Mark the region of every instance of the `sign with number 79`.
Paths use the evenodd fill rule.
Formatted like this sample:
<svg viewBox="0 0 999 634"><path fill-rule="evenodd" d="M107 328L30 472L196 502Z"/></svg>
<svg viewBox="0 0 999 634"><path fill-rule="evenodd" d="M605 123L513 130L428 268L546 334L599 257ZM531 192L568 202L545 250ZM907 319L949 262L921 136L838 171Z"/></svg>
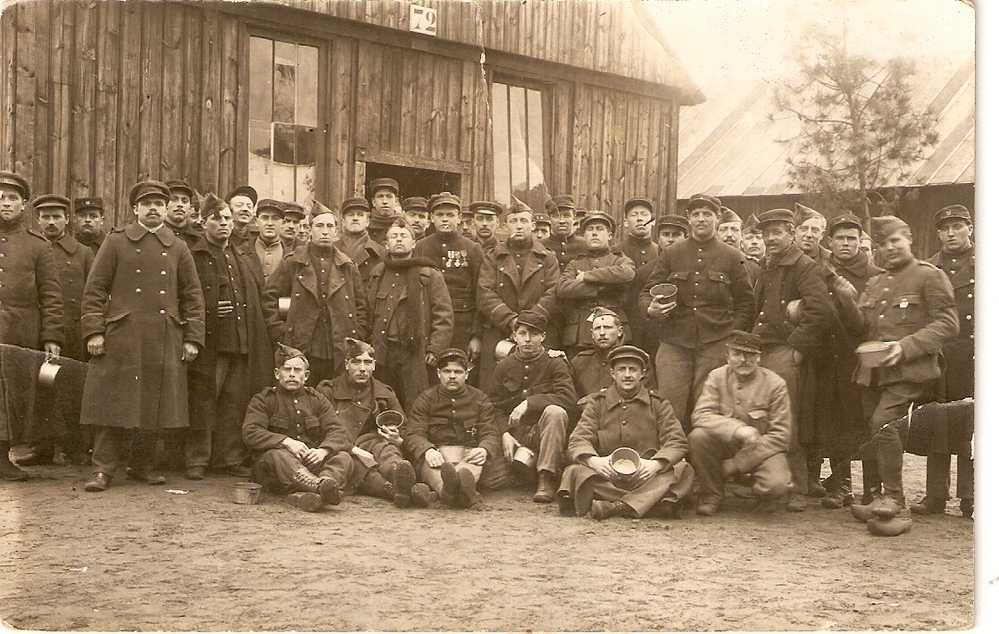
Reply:
<svg viewBox="0 0 999 634"><path fill-rule="evenodd" d="M436 36L437 32L437 13L436 9L410 4L410 9L409 30L415 32L432 36Z"/></svg>

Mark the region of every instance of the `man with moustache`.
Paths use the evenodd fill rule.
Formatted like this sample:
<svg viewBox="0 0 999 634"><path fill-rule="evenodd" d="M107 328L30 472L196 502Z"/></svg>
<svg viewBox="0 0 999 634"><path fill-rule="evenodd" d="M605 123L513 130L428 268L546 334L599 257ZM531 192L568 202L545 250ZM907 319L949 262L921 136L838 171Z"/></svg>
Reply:
<svg viewBox="0 0 999 634"><path fill-rule="evenodd" d="M205 301L205 345L188 372L190 425L185 434L185 478L192 480L203 480L207 468L236 477L247 477L251 472L241 465L247 456L242 440L243 415L251 397L270 383L272 372L272 351L260 301L260 289L251 250L245 246L229 243L233 226L232 211L220 200L210 193L200 206L199 213L203 220L204 236L191 249ZM277 210L266 198L258 204L261 236L267 233L280 244L274 223Z"/></svg>
<svg viewBox="0 0 999 634"><path fill-rule="evenodd" d="M284 204L276 200L270 199L262 199L258 201L256 209L258 233L253 243L251 252L259 266L264 284L271 277L284 257L287 248L282 240ZM201 217L206 218L211 217L202 212Z"/></svg>
<svg viewBox="0 0 999 634"><path fill-rule="evenodd" d="M366 290L372 318L370 330L374 344L374 356L379 379L394 388L404 407L409 408L417 396L429 387L428 369L435 367L437 358L449 346L452 339L454 319L450 296L443 275L428 258L414 257L415 240L411 227L399 217L390 226L386 234L387 256L372 269Z"/></svg>
<svg viewBox="0 0 999 634"><path fill-rule="evenodd" d="M593 311L588 319L590 326L593 347L580 352L571 359L571 367L576 393L582 397L609 387L613 382L610 370L609 353L624 342L624 328L623 323L617 313L609 309L598 307Z"/></svg>
<svg viewBox="0 0 999 634"><path fill-rule="evenodd" d="M252 243L255 231L254 221L256 213L255 209L258 199L258 192L249 185L239 185L226 196L225 201L232 211L234 224L230 240L233 244Z"/></svg>
<svg viewBox="0 0 999 634"><path fill-rule="evenodd" d="M590 328L586 320L597 306L612 309L625 322L625 338L629 335L626 309L630 286L634 280L636 272L633 261L622 253L611 250L610 243L615 227L615 222L607 213L596 211L585 217L580 226L587 249L566 266L555 288L555 295L564 316L561 341L562 348L570 359L583 349L592 346Z"/></svg>
<svg viewBox="0 0 999 634"><path fill-rule="evenodd" d="M660 394L671 403L685 430L690 430L690 412L707 374L726 360L725 341L733 329L744 329L752 320L753 298L741 252L722 242L716 234L721 205L717 198L706 194L696 194L689 199L686 210L691 236L663 250L640 296L639 309L659 324L659 344L656 360L656 371ZM673 298L653 297L650 289L662 283L674 284L678 290Z"/></svg>
<svg viewBox="0 0 999 634"><path fill-rule="evenodd" d="M741 218L731 209L722 204L721 209L717 233L722 242L738 250L742 251L742 229L743 223Z"/></svg>
<svg viewBox="0 0 999 634"><path fill-rule="evenodd" d="M283 260L268 282L262 296L263 311L273 343L279 342L304 351L309 357L311 369L310 376L314 382L333 377L343 366L344 337L367 338L369 323L366 290L356 265L334 245L339 236L339 218L332 212L326 211L312 216L310 243L297 249ZM279 310L279 298L291 298L286 317Z"/></svg>
<svg viewBox="0 0 999 634"><path fill-rule="evenodd" d="M93 477L85 483L85 491L96 492L107 490L120 463L125 459L131 434L128 478L152 484L163 484L165 477L153 471L156 441L160 431L186 428L189 424L187 366L196 359L205 342L205 301L190 249L164 224L170 192L166 185L158 181L141 181L133 186L128 197L137 221L112 232L97 254L85 286L80 330L92 357L85 382L80 424L94 427Z"/></svg>
<svg viewBox="0 0 999 634"><path fill-rule="evenodd" d="M505 242L498 245L485 257L479 280L477 304L480 317L483 321L482 350L479 379L480 387L487 392L493 389L492 377L497 363L495 348L499 342L512 336L518 315L525 310L540 304L551 313L555 312L554 297L551 292L559 276L558 260L533 235L535 213L531 208L521 203L514 203L505 219L509 235Z"/></svg>
<svg viewBox="0 0 999 634"><path fill-rule="evenodd" d="M405 198L402 202L403 213L406 221L412 229L415 238L418 240L425 236L430 226L430 219L428 209L428 201L425 197L419 196Z"/></svg>
<svg viewBox="0 0 999 634"><path fill-rule="evenodd" d="M103 200L98 197L84 197L73 200L73 215L74 221L73 230L74 236L79 243L89 248L95 255L106 237L103 227L104 221L103 217L104 207Z"/></svg>
<svg viewBox="0 0 999 634"><path fill-rule="evenodd" d="M475 233L474 239L482 248L484 254L488 254L497 246L498 242L496 234L503 208L497 203L490 201L475 201L469 205L472 215L472 221Z"/></svg>
<svg viewBox="0 0 999 634"><path fill-rule="evenodd" d="M341 205L341 212L342 230L341 237L336 244L337 248L351 258L359 270L362 281L366 286L373 268L385 258L384 237L384 230L380 240L376 242L369 235L369 228L371 216L371 211L367 201L362 198L347 198Z"/></svg>
<svg viewBox="0 0 999 634"><path fill-rule="evenodd" d="M30 188L26 180L16 173L0 171L0 263L0 332L0 343L32 349L41 349L50 355L59 356L63 341L63 296L55 257L45 238L33 229L25 226L24 207L30 195ZM13 398L6 393L9 387L0 375L0 478L7 480L25 480L29 474L13 465L9 458L10 447L19 440L22 432L19 417L8 404Z"/></svg>
<svg viewBox="0 0 999 634"><path fill-rule="evenodd" d="M201 237L201 233L191 220L193 208L194 191L189 184L182 180L169 180L166 184L170 192L170 198L168 202L165 223L190 249Z"/></svg>
<svg viewBox="0 0 999 634"><path fill-rule="evenodd" d="M576 235L575 217L576 205L574 198L570 195L558 195L553 197L549 211L551 222L551 237L543 242L544 246L554 253L559 263L560 270L564 271L567 265L586 250L586 243L581 236Z"/></svg>
<svg viewBox="0 0 999 634"><path fill-rule="evenodd" d="M402 214L400 210L399 199L399 183L393 178L375 178L370 185L370 217L367 231L371 239L380 246L384 241L386 232L391 223Z"/></svg>
<svg viewBox="0 0 999 634"><path fill-rule="evenodd" d="M284 253L291 253L296 247L296 235L298 223L305 218L306 214L303 206L296 202L284 202L276 201L280 206L280 216L279 233L282 246L282 258Z"/></svg>
<svg viewBox="0 0 999 634"><path fill-rule="evenodd" d="M934 222L942 249L928 261L945 272L953 288L960 327L960 335L945 342L943 346L945 365L943 377L943 397L948 402L974 396L974 332L975 246L972 240L974 226L970 211L962 205L947 205L935 213ZM951 454L957 454L957 495L960 499L960 510L965 517L974 517L974 465L969 438L953 437L945 428L936 428L932 437L931 449L926 462L926 495L923 500L911 506L912 512L919 514L935 514L943 512L950 492L950 474Z"/></svg>

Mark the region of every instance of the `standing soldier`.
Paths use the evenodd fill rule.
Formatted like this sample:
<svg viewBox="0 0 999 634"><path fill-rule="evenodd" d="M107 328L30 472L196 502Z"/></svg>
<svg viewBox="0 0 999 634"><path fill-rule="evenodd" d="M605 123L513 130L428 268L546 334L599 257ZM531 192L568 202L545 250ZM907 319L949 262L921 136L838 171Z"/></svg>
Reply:
<svg viewBox="0 0 999 634"><path fill-rule="evenodd" d="M246 241L252 242L255 232L254 222L256 213L255 209L258 199L258 195L255 189L249 185L240 185L229 193L225 201L233 213L234 226L230 241L234 244L239 244Z"/></svg>
<svg viewBox="0 0 999 634"><path fill-rule="evenodd" d="M466 351L469 363L476 365L481 351L476 303L480 271L484 257L481 247L469 239L457 233L461 203L460 199L449 192L442 192L431 199L429 206L435 232L421 239L415 246L413 257L427 258L443 273L450 297L454 316L454 328L450 346Z"/></svg>
<svg viewBox="0 0 999 634"><path fill-rule="evenodd" d="M808 470L806 456L799 442L800 406L799 382L801 367L807 356L819 353L834 309L827 295L828 290L817 264L804 254L794 241L794 213L785 209L773 209L758 216L767 249L767 255L755 290L757 319L752 333L761 336L763 344L762 366L775 372L786 382L791 402L793 427L788 459L792 475L792 490L786 507L794 512L805 511L806 505L803 495L808 491ZM800 300L800 317L794 322L788 318L788 305L795 300Z"/></svg>
<svg viewBox="0 0 999 634"><path fill-rule="evenodd" d="M310 378L315 382L330 378L343 367L344 337L351 337L364 340L368 334L368 308L365 289L356 265L334 245L339 233L339 219L334 213L327 211L313 216L311 220L311 239L309 244L299 247L283 260L267 284L262 297L263 310L273 344L279 342L304 351L309 357L311 367ZM286 316L279 308L280 298L290 298Z"/></svg>
<svg viewBox="0 0 999 634"><path fill-rule="evenodd" d="M593 347L581 351L572 358L571 365L576 393L582 397L608 387L612 384L609 356L610 352L624 342L624 325L618 314L609 309L597 307L587 320L590 324Z"/></svg>
<svg viewBox="0 0 999 634"><path fill-rule="evenodd" d="M553 198L549 210L549 214L551 221L551 235L549 239L544 241L544 245L555 254L561 270L565 270L566 266L577 256L586 251L586 242L576 234L575 218L576 206L574 199L571 195L558 195Z"/></svg>
<svg viewBox="0 0 999 634"><path fill-rule="evenodd" d="M815 210L796 202L795 227L795 241L801 251L815 262L821 270L829 268L830 251L821 245L827 226L827 221L824 215Z"/></svg>
<svg viewBox="0 0 999 634"><path fill-rule="evenodd" d="M731 209L722 204L720 213L717 233L720 240L727 245L732 247L741 252L742 248L742 231L743 223L741 218Z"/></svg>
<svg viewBox="0 0 999 634"><path fill-rule="evenodd" d="M393 222L386 234L388 253L386 258L372 269L367 290L372 319L370 331L375 344L373 353L379 377L397 390L404 407L408 409L417 396L429 387L428 369L436 367L436 359L449 345L452 338L454 318L449 293L443 276L430 259L412 256L416 241L410 227L401 217Z"/></svg>
<svg viewBox="0 0 999 634"><path fill-rule="evenodd" d="M624 224L625 238L616 246L625 255L632 259L636 268L636 283L632 284L625 306L632 333L632 343L650 354L654 354L657 340L656 324L638 308L638 304L643 285L659 257L659 247L657 241L653 241L654 204L648 199L631 199L624 204ZM645 279L640 279L641 271L648 271Z"/></svg>
<svg viewBox="0 0 999 634"><path fill-rule="evenodd" d="M385 233L383 229L381 238L377 243L369 235L369 226L371 218L371 210L367 201L362 198L349 198L344 200L341 206L342 234L336 244L337 248L348 256L358 268L362 281L366 285L374 267L380 263L385 257Z"/></svg>
<svg viewBox="0 0 999 634"><path fill-rule="evenodd" d="M872 219L872 236L884 258L886 272L871 278L864 293L852 308L856 318L848 321L855 333L867 341L886 342L888 347L876 368L859 365L854 374L855 381L864 387L863 396L864 411L868 417L870 434L869 449L876 457L885 492L868 505L853 505L852 510L859 520L875 515L882 520L889 519L886 530L879 530L878 520L868 521L868 529L875 534L897 534L906 531L912 526L904 495L902 476L903 454L903 433L899 427L907 423L907 414L913 403L930 399L942 374L939 359L946 342L960 333L953 290L946 274L931 264L915 259L911 251L911 231L906 223L893 215Z"/></svg>
<svg viewBox="0 0 999 634"><path fill-rule="evenodd" d="M962 205L949 205L936 212L934 219L941 248L929 261L947 274L953 288L960 327L960 336L946 342L943 347L945 366L943 377L943 396L948 403L974 395L974 331L975 249L972 239L974 228L970 211ZM950 454L957 454L957 495L960 499L960 509L965 517L972 518L974 508L974 467L970 444L966 439L951 443L944 429L934 434L931 448L936 450L927 456L926 479L926 498L911 507L913 512L920 514L943 513L950 489Z"/></svg>
<svg viewBox="0 0 999 634"><path fill-rule="evenodd" d="M86 491L106 491L127 449L127 430L135 431L128 477L153 484L162 484L165 478L151 471L159 430L187 428L188 424L187 363L193 362L205 341L204 301L191 251L164 225L169 189L160 181L142 181L133 186L128 197L137 221L112 232L97 255L84 290L81 330L92 358L84 387L81 423L94 427L93 476L85 485Z"/></svg>
<svg viewBox="0 0 999 634"><path fill-rule="evenodd" d="M681 240L687 239L690 232L690 224L686 217L678 215L668 214L658 218L656 222L655 235L660 253L668 247ZM655 261L645 263L650 273L654 265Z"/></svg>
<svg viewBox="0 0 999 634"><path fill-rule="evenodd" d="M674 244L661 252L656 266L644 286L638 308L651 318L659 321L659 344L655 365L660 394L671 403L685 430L690 430L690 412L707 374L726 360L725 340L733 329L744 329L752 320L753 298L741 253L720 240L716 232L721 206L714 196L698 194L691 197L687 206L690 237ZM677 293L671 298L653 297L650 289L663 282L677 286Z"/></svg>
<svg viewBox="0 0 999 634"><path fill-rule="evenodd" d="M751 285L755 288L761 270L761 266L766 250L756 214L752 214L743 225L742 240L742 251L746 257L745 262Z"/></svg>
<svg viewBox="0 0 999 634"><path fill-rule="evenodd" d="M399 216L399 183L393 178L375 178L370 185L371 198L370 203L370 224L368 232L372 240L380 245L384 242L386 231L394 219Z"/></svg>
<svg viewBox="0 0 999 634"><path fill-rule="evenodd" d="M502 206L498 203L490 201L474 201L469 206L471 211L474 228L474 239L481 247L484 254L488 254L498 245L497 230L503 210Z"/></svg>
<svg viewBox="0 0 999 634"><path fill-rule="evenodd" d="M403 200L402 205L405 219L412 229L415 237L418 240L425 236L430 224L430 219L428 209L428 200L423 197L417 196L407 198Z"/></svg>
<svg viewBox="0 0 999 634"><path fill-rule="evenodd" d="M534 238L543 244L551 237L551 218L547 212L539 212L534 215L534 221L535 225Z"/></svg>
<svg viewBox="0 0 999 634"><path fill-rule="evenodd" d="M73 229L74 235L78 242L89 248L95 255L106 237L103 227L104 221L103 216L104 208L102 199L98 197L75 198L73 205L74 225Z"/></svg>
<svg viewBox="0 0 999 634"><path fill-rule="evenodd" d="M190 185L182 180L169 180L166 184L170 192L170 199L168 203L165 223L190 249L201 237L201 233L191 220L193 206L194 192Z"/></svg>
<svg viewBox="0 0 999 634"><path fill-rule="evenodd" d="M482 360L480 366L480 386L487 392L493 390L492 377L496 365L495 348L500 341L511 338L519 313L544 301L545 309L553 309L553 296L548 292L554 287L559 275L558 259L533 237L534 223L534 211L526 205L514 205L505 218L510 237L486 256L479 281L478 305L479 315L483 322Z"/></svg>
<svg viewBox="0 0 999 634"><path fill-rule="evenodd" d="M263 282L266 282L277 269L285 254L291 252L294 248L286 246L283 238L285 205L275 199L261 199L258 203L256 209L258 229L258 235L247 250L259 266ZM202 209L201 217L206 219L209 217Z"/></svg>
<svg viewBox="0 0 999 634"><path fill-rule="evenodd" d="M294 202L290 203L285 203L277 201L280 207L280 237L283 249L282 258L284 253L291 253L296 248L296 234L298 222L305 217L305 212L303 207L299 204Z"/></svg>
<svg viewBox="0 0 999 634"><path fill-rule="evenodd" d="M0 172L0 343L34 349L42 349L49 354L59 356L63 337L63 298L55 257L42 235L25 227L24 206L30 195L29 184L20 175L9 172ZM8 387L0 375L0 477L6 480L24 480L28 474L9 461L9 448L19 440L22 431L16 423L18 418L6 404Z"/></svg>
<svg viewBox="0 0 999 634"><path fill-rule="evenodd" d="M565 316L561 344L570 359L579 351L592 345L590 329L586 320L595 308L599 306L614 310L625 323L626 340L628 336L627 319L625 309L630 285L635 277L635 266L631 259L621 253L610 250L610 241L615 229L614 220L605 212L595 211L584 219L581 225L587 249L565 268L556 286L556 296L560 303L566 302L562 311Z"/></svg>
<svg viewBox="0 0 999 634"><path fill-rule="evenodd" d="M272 352L260 301L260 291L250 248L229 244L233 223L231 210L219 199L210 194L198 210L204 221L204 236L191 249L205 301L205 345L195 361L191 363L188 378L190 426L185 438L185 477L192 480L202 480L208 467L239 477L250 476L250 471L241 465L247 456L242 440L242 421L250 397L270 384L272 369ZM270 220L262 220L274 213L274 207L265 207L260 201L261 236Z"/></svg>

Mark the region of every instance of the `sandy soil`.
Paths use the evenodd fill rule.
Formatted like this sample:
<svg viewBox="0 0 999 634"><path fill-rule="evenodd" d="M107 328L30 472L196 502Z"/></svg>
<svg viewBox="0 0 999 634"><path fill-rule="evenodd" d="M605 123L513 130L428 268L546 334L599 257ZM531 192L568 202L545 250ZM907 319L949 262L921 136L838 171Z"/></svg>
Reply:
<svg viewBox="0 0 999 634"><path fill-rule="evenodd" d="M749 511L750 501L729 498L718 517L674 520L595 520L559 517L556 506L532 504L523 490L487 495L479 511L399 510L380 500L355 497L320 514L305 514L270 496L257 506L237 506L228 500L229 477L190 482L175 474L164 488L126 482L122 477L103 495L82 492L86 469L73 467L37 467L33 481L0 485L0 617L8 626L33 629L150 630L609 630L958 629L973 625L973 522L961 518L953 500L946 515L917 519L912 534L897 538L874 538L844 510L823 510L814 499L808 513L759 516ZM906 456L909 500L922 496L923 460ZM185 495L168 494L167 488L191 490Z"/></svg>

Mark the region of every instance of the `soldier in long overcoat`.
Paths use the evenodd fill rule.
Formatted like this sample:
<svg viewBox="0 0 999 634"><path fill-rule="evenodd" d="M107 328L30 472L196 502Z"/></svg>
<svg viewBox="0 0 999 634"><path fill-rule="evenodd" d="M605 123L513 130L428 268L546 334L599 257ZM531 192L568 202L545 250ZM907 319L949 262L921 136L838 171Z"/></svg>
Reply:
<svg viewBox="0 0 999 634"><path fill-rule="evenodd" d="M84 389L81 424L94 427L93 478L84 485L87 491L105 491L126 451L126 430L139 430L133 449L130 478L161 484L163 477L149 473L158 430L188 427L188 400L187 363L193 361L204 344L205 328L204 300L194 261L188 248L164 223L169 190L159 181L142 181L133 186L129 198L137 221L111 233L97 254L83 294L81 332L92 358Z"/></svg>

